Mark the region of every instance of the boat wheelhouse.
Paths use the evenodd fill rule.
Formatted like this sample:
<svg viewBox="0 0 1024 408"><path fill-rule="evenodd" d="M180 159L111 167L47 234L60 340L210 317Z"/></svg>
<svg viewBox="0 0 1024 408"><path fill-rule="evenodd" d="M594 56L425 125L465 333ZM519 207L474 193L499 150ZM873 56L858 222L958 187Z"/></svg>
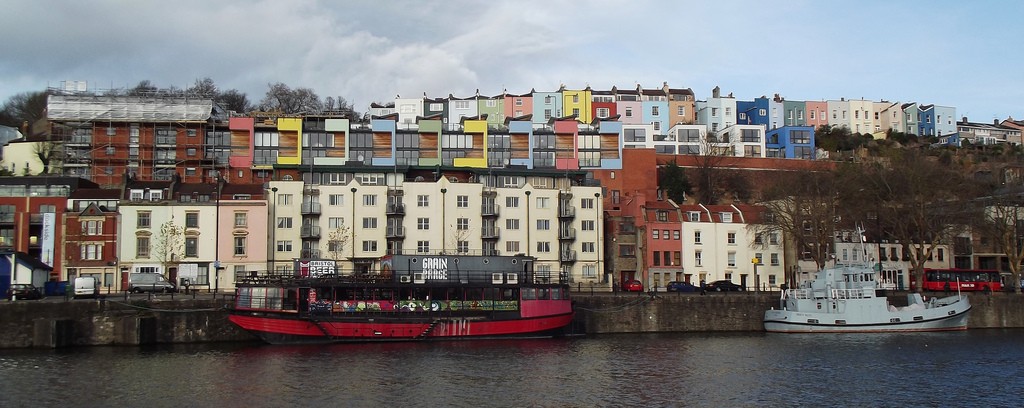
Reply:
<svg viewBox="0 0 1024 408"><path fill-rule="evenodd" d="M537 274L533 268L534 258L527 256L395 255L382 259L378 273L352 275L337 273L330 260L299 260L294 273L286 275L253 275L237 286L235 302L229 317L232 322L267 342L276 344L341 342L350 341L411 341L416 340L554 336L563 334L574 318L567 275Z"/></svg>

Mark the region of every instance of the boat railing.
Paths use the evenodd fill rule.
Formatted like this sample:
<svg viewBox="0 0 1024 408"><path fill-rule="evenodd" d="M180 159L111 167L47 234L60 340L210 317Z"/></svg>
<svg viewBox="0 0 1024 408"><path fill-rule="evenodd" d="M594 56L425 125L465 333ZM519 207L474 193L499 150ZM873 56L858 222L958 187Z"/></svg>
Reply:
<svg viewBox="0 0 1024 408"><path fill-rule="evenodd" d="M865 288L858 288L854 289L832 289L831 293L831 297L835 299L860 299L873 297L874 291L873 289Z"/></svg>

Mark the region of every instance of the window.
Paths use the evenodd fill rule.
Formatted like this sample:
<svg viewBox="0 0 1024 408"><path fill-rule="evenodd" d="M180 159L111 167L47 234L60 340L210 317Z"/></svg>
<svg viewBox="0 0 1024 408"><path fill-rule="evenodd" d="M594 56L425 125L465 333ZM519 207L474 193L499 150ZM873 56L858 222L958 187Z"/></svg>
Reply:
<svg viewBox="0 0 1024 408"><path fill-rule="evenodd" d="M376 229L378 224L377 222L377 218L375 217L364 217L362 220L362 227L365 229Z"/></svg>
<svg viewBox="0 0 1024 408"><path fill-rule="evenodd" d="M673 241L674 240L680 240L680 231L678 230L672 230Z"/></svg>
<svg viewBox="0 0 1024 408"><path fill-rule="evenodd" d="M697 244L701 244L701 231L695 231L694 234L694 243Z"/></svg>
<svg viewBox="0 0 1024 408"><path fill-rule="evenodd" d="M456 224L457 230L462 230L464 231L469 229L469 219L467 218L458 218Z"/></svg>
<svg viewBox="0 0 1024 408"><path fill-rule="evenodd" d="M667 222L668 215L668 211L660 210L656 212L656 215L657 221L662 222Z"/></svg>
<svg viewBox="0 0 1024 408"><path fill-rule="evenodd" d="M234 227L247 227L247 212L239 211L234 213Z"/></svg>
<svg viewBox="0 0 1024 408"><path fill-rule="evenodd" d="M418 241L417 242L417 252L420 253L427 253L431 250L430 249L429 241L424 240Z"/></svg>
<svg viewBox="0 0 1024 408"><path fill-rule="evenodd" d="M151 224L151 211L137 211L137 228L150 228Z"/></svg>
<svg viewBox="0 0 1024 408"><path fill-rule="evenodd" d="M150 254L150 237L137 237L136 242L136 258L149 258Z"/></svg>
<svg viewBox="0 0 1024 408"><path fill-rule="evenodd" d="M584 231L594 231L595 227L595 221L593 220L585 220L581 221L581 229Z"/></svg>
<svg viewBox="0 0 1024 408"><path fill-rule="evenodd" d="M549 253L550 251L550 242L544 241L541 241L537 242L537 251L540 253Z"/></svg>
<svg viewBox="0 0 1024 408"><path fill-rule="evenodd" d="M651 109L651 115L654 116L658 116L659 114L659 107L657 106L652 106Z"/></svg>
<svg viewBox="0 0 1024 408"><path fill-rule="evenodd" d="M584 242L581 244L582 250L582 252L587 253L591 253L595 252L595 243L593 242Z"/></svg>
<svg viewBox="0 0 1024 408"><path fill-rule="evenodd" d="M550 220L544 219L538 219L536 222L537 226L537 230L550 230Z"/></svg>
<svg viewBox="0 0 1024 408"><path fill-rule="evenodd" d="M699 266L698 267L702 266L702 252L700 251L695 251L694 254L695 266Z"/></svg>
<svg viewBox="0 0 1024 408"><path fill-rule="evenodd" d="M770 256L770 265L774 266L778 266L780 265L779 254L777 253L771 253Z"/></svg>
<svg viewBox="0 0 1024 408"><path fill-rule="evenodd" d="M417 207L429 207L429 196L427 195L417 195Z"/></svg>
<svg viewBox="0 0 1024 408"><path fill-rule="evenodd" d="M292 228L292 218L290 217L278 217L277 222L277 228L289 229Z"/></svg>
<svg viewBox="0 0 1024 408"><path fill-rule="evenodd" d="M635 246L626 244L624 245L619 245L619 255L625 257L635 257Z"/></svg>
<svg viewBox="0 0 1024 408"><path fill-rule="evenodd" d="M507 241L506 244L506 252L510 253L511 254L519 253L520 251L520 245L519 241Z"/></svg>
<svg viewBox="0 0 1024 408"><path fill-rule="evenodd" d="M417 229L420 230L429 230L429 218L421 217L417 219Z"/></svg>
<svg viewBox="0 0 1024 408"><path fill-rule="evenodd" d="M198 239L193 237L186 237L184 243L185 257L189 258L193 258L198 257Z"/></svg>
<svg viewBox="0 0 1024 408"><path fill-rule="evenodd" d="M328 200L329 205L332 206L343 206L344 204L344 195L342 194L330 194Z"/></svg>
<svg viewBox="0 0 1024 408"><path fill-rule="evenodd" d="M372 207L377 205L377 195L371 194L365 194L367 195L363 195L363 205L365 206Z"/></svg>
<svg viewBox="0 0 1024 408"><path fill-rule="evenodd" d="M778 234L774 232L770 233L769 234L769 244L772 245L778 245L779 243Z"/></svg>
<svg viewBox="0 0 1024 408"><path fill-rule="evenodd" d="M652 232L652 239L656 240L660 239L660 230L656 229L653 229Z"/></svg>
<svg viewBox="0 0 1024 408"><path fill-rule="evenodd" d="M246 256L246 242L247 241L246 237L234 237L234 256Z"/></svg>
<svg viewBox="0 0 1024 408"><path fill-rule="evenodd" d="M371 240L365 240L363 241L362 242L362 251L367 252L373 252L377 251L378 246L377 241Z"/></svg>
<svg viewBox="0 0 1024 408"><path fill-rule="evenodd" d="M469 206L469 197L466 195L458 195L457 198L457 208L468 208Z"/></svg>
<svg viewBox="0 0 1024 408"><path fill-rule="evenodd" d="M81 222L83 234L93 236L102 234L103 230L103 220L96 220L94 221L83 221Z"/></svg>
<svg viewBox="0 0 1024 408"><path fill-rule="evenodd" d="M729 212L720 213L721 222L730 223L733 221L733 214Z"/></svg>
<svg viewBox="0 0 1024 408"><path fill-rule="evenodd" d="M519 197L506 197L506 207L511 208L518 208L519 206Z"/></svg>
<svg viewBox="0 0 1024 408"><path fill-rule="evenodd" d="M734 252L728 252L727 259L727 263L728 267L736 267L736 253Z"/></svg>
<svg viewBox="0 0 1024 408"><path fill-rule="evenodd" d="M186 212L185 217L185 228L199 228L199 212Z"/></svg>
<svg viewBox="0 0 1024 408"><path fill-rule="evenodd" d="M506 229L511 230L519 230L520 225L519 221L521 220L517 219L506 219Z"/></svg>
<svg viewBox="0 0 1024 408"><path fill-rule="evenodd" d="M458 240L457 243L456 249L458 253L468 253L469 251L469 245L468 241L462 240Z"/></svg>
<svg viewBox="0 0 1024 408"><path fill-rule="evenodd" d="M341 217L330 217L328 220L328 224L330 229L338 229L344 227L344 219ZM289 229L291 226L290 217L289 220Z"/></svg>
<svg viewBox="0 0 1024 408"><path fill-rule="evenodd" d="M727 243L730 245L735 245L736 243L736 233L734 232L731 232L727 233Z"/></svg>
<svg viewBox="0 0 1024 408"><path fill-rule="evenodd" d="M292 205L293 194L278 194L276 204L279 205Z"/></svg>
<svg viewBox="0 0 1024 408"><path fill-rule="evenodd" d="M292 241L282 240L281 241L277 241L276 248L277 252L288 252L292 251Z"/></svg>
<svg viewBox="0 0 1024 408"><path fill-rule="evenodd" d="M80 248L80 260L97 260L101 259L102 255L102 245L96 244L83 244Z"/></svg>
<svg viewBox="0 0 1024 408"><path fill-rule="evenodd" d="M690 222L699 222L700 220L700 212L695 211L692 211L688 212L688 218Z"/></svg>
<svg viewBox="0 0 1024 408"><path fill-rule="evenodd" d="M544 209L549 208L550 204L550 198L548 197L537 197L536 200L536 208L540 209Z"/></svg>

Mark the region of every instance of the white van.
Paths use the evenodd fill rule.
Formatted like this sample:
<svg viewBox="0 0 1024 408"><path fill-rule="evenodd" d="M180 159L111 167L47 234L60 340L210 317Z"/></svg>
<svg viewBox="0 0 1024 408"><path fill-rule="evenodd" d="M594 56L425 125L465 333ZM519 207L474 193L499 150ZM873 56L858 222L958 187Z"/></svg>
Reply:
<svg viewBox="0 0 1024 408"><path fill-rule="evenodd" d="M91 276L76 277L74 281L73 294L73 298L96 298L99 294L100 284L98 278Z"/></svg>
<svg viewBox="0 0 1024 408"><path fill-rule="evenodd" d="M164 293L175 292L176 288L173 283L169 282L162 274L156 273L130 273L127 291L134 293L150 292L157 293Z"/></svg>

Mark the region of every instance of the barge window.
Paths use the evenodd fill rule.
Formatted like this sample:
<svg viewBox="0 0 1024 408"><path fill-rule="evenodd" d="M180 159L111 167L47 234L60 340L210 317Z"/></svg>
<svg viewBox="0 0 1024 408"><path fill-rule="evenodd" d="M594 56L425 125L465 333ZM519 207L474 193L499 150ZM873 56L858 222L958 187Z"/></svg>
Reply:
<svg viewBox="0 0 1024 408"><path fill-rule="evenodd" d="M525 300L536 300L537 298L537 293L535 288L522 288L521 293L522 291L522 299Z"/></svg>
<svg viewBox="0 0 1024 408"><path fill-rule="evenodd" d="M483 299L486 300L501 300L500 297L501 293L501 289L497 288L484 288Z"/></svg>
<svg viewBox="0 0 1024 408"><path fill-rule="evenodd" d="M518 290L513 288L504 289L502 295L502 300L515 301L519 300Z"/></svg>
<svg viewBox="0 0 1024 408"><path fill-rule="evenodd" d="M538 288L537 291L537 299L540 300L545 300L549 299L549 289L545 288Z"/></svg>
<svg viewBox="0 0 1024 408"><path fill-rule="evenodd" d="M553 300L560 300L564 298L563 292L562 288L552 288L550 292L552 301Z"/></svg>

